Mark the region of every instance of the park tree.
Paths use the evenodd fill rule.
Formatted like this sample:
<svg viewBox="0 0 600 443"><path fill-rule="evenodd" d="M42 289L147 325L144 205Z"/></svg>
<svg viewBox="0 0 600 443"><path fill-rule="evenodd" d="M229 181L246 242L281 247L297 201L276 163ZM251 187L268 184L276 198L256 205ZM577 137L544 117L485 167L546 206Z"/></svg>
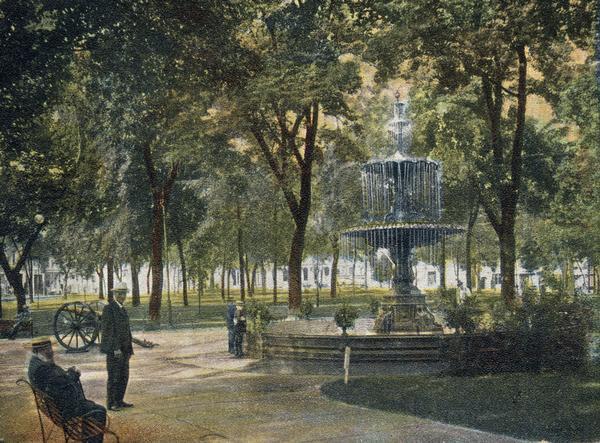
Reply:
<svg viewBox="0 0 600 443"><path fill-rule="evenodd" d="M155 321L159 320L163 282L164 216L184 160L190 153L190 148L202 146L202 136L208 125L202 119L210 103L207 90L214 88L218 62L232 22L228 15L230 8L210 1L186 4L178 2L134 1L118 5L112 10L118 24L102 35L91 58L97 90L113 104L107 111L113 123L113 130L118 148L129 153L129 159L140 159L133 152L141 153L146 174L146 181L152 197L151 257L152 285L148 315Z"/></svg>
<svg viewBox="0 0 600 443"><path fill-rule="evenodd" d="M375 34L371 47L382 77L395 73L398 66L402 65L406 73L414 72L421 66L426 66L434 73L440 88L449 92L460 91L467 86L477 90L477 100L483 110L478 116L486 125L485 143L477 147L477 187L480 203L499 239L502 282L502 295L506 303L512 305L515 295L514 271L516 258L515 227L523 177L523 152L525 140L525 123L528 97L535 93L543 93L545 80L557 72L567 73L573 52L577 46L585 48L589 47L597 2L592 1L566 2L533 0L516 0L503 2L404 1L382 2L378 5L381 22L380 31ZM535 69L539 74L533 75Z"/></svg>
<svg viewBox="0 0 600 443"><path fill-rule="evenodd" d="M553 232L559 235L560 244L568 245L572 256L582 260L587 259L591 273L590 280L591 285L597 292L600 279L597 266L600 261L600 218L600 173L597 167L600 155L600 83L598 75L598 61L596 61L596 73L593 64L588 65L575 77L557 87L557 114L562 121L573 125L577 136L564 166L559 172L558 181L560 185L555 199L551 204L551 219L554 226ZM600 51L597 51L596 58L600 57Z"/></svg>
<svg viewBox="0 0 600 443"><path fill-rule="evenodd" d="M351 50L351 31L353 24L353 16L347 2L333 1L310 1L281 3L263 2L248 2L238 33L239 59L244 70L239 80L226 91L240 126L254 141L258 150L269 167L284 197L295 225L288 261L289 275L289 307L296 309L300 307L302 288L301 282L302 260L305 244L305 235L311 208L314 165L323 154L319 135L323 115L347 115L345 94L354 92L360 84L358 64L350 58L340 57Z"/></svg>
<svg viewBox="0 0 600 443"><path fill-rule="evenodd" d="M175 244L177 251L177 255L182 275L182 292L183 302L186 307L189 303L188 296L188 282L189 278L188 269L185 251L185 244L197 229L198 225L202 222L206 212L206 204L202 199L194 185L194 180L188 183L185 177L192 177L184 171L180 179L175 185L173 191L173 196L167 210L168 218L168 235L171 242Z"/></svg>
<svg viewBox="0 0 600 443"><path fill-rule="evenodd" d="M0 3L0 37L3 49L0 54L0 65L4 66L0 81L0 203L0 238L1 242L0 263L16 295L19 312L24 307L25 293L20 273L40 232L64 207L64 199L75 176L81 156L77 139L64 139L71 144L61 145L53 136L61 122L61 116L54 113L54 107L62 98L65 85L71 76L70 63L78 52L92 44L98 31L111 20L104 2L82 3L75 5L66 1L48 1L17 0ZM17 253L12 264L8 256L9 249Z"/></svg>

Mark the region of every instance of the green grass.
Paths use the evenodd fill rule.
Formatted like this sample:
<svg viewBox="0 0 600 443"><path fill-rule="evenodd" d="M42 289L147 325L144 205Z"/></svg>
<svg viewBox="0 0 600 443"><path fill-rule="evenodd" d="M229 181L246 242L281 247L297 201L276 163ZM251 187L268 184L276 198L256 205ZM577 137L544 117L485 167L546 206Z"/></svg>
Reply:
<svg viewBox="0 0 600 443"><path fill-rule="evenodd" d="M199 327L225 326L226 305L223 301L219 290L207 290L201 299L199 310L197 293L191 289L188 295L189 305L184 307L182 293L171 293L171 299L173 325ZM389 292L389 289L376 288L367 290L345 286L338 291L338 296L332 300L328 289L321 290L319 297L320 306L315 308L313 316L332 316L339 305L344 302L350 303L358 306L365 316L369 313L369 302L373 296L380 297ZM95 294L72 294L67 297L59 296L38 301L35 297L33 303L28 302L34 318L34 330L36 334L47 334L52 333L50 326L56 311L65 303L77 301L83 301L89 303L95 308L99 297ZM135 307L131 306L131 296L127 299L126 304L132 324L133 329L142 329L148 326L148 311L149 295L144 293L141 297L141 304ZM261 289L257 287L257 291L253 298L247 296L246 301L254 300L273 305L273 294L269 291L263 294ZM13 319L16 313L16 301L3 302L3 319ZM167 295L163 292L161 307L161 325L168 325L168 308ZM287 306L288 298L287 292L279 291L277 298L277 306L282 307ZM315 290L305 290L302 295L316 304L317 296ZM230 297L236 301L240 298L239 290L230 290Z"/></svg>
<svg viewBox="0 0 600 443"><path fill-rule="evenodd" d="M414 415L448 423L526 439L560 441L595 441L600 439L600 368L586 375L549 373L535 374L506 374L475 377L427 376L383 376L352 379L346 387L341 380L329 383L322 387L322 393L331 398L360 406Z"/></svg>

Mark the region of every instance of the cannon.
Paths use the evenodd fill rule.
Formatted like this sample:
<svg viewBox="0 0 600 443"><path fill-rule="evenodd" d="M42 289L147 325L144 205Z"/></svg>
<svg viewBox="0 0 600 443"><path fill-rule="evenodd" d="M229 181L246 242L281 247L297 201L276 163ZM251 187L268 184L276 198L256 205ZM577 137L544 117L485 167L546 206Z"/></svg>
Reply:
<svg viewBox="0 0 600 443"><path fill-rule="evenodd" d="M101 310L104 304L101 302L96 302L96 310L88 303L78 301L63 304L55 314L53 322L53 329L56 340L61 345L69 352L86 352L90 346L94 344L100 336L101 318ZM148 340L132 337L133 343L146 348L151 348L159 345Z"/></svg>
<svg viewBox="0 0 600 443"><path fill-rule="evenodd" d="M66 352L85 352L98 338L100 334L100 314L93 309L91 305L83 302L78 301L63 304L55 314L53 322L53 329L55 337L58 343L68 350Z"/></svg>

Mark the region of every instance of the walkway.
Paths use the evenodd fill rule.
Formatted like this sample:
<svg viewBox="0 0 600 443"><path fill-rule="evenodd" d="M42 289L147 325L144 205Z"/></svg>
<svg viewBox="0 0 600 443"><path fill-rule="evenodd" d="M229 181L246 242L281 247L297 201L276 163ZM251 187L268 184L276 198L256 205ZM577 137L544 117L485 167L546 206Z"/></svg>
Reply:
<svg viewBox="0 0 600 443"><path fill-rule="evenodd" d="M160 344L156 349L145 349L135 346L136 353L131 362L131 382L126 399L136 405L132 409L111 413L112 426L125 442L193 442L208 441L273 442L380 442L384 441L421 442L501 442L515 441L505 437L436 422L412 416L362 408L330 400L321 396L319 387L323 382L339 377L330 373L336 369L306 365L300 374L285 365L267 365L248 359L235 359L223 351L226 347L224 328L168 331L134 334L139 338L145 338ZM40 442L39 426L30 393L15 385L14 381L25 374L24 366L27 356L26 339L13 342L0 339L0 438L8 442ZM88 398L104 404L106 379L104 358L96 348L86 354L67 354L59 348L55 359L63 368L75 365L81 369L83 384ZM54 441L60 441L57 431ZM418 370L414 366L406 370Z"/></svg>

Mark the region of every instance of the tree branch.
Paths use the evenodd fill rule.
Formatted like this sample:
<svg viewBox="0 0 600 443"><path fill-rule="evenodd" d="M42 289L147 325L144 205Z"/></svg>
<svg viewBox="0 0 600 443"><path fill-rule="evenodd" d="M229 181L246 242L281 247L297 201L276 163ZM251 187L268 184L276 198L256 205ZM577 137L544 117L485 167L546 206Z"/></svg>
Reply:
<svg viewBox="0 0 600 443"><path fill-rule="evenodd" d="M527 70L527 60L524 46L522 45L517 48L517 52L519 60L518 75L518 96L516 120L516 124L513 141L511 165L512 187L513 198L515 199L514 204L516 207L518 194L520 188L522 172L522 157L526 107L527 94L526 92Z"/></svg>
<svg viewBox="0 0 600 443"><path fill-rule="evenodd" d="M45 225L45 221L37 225L35 230L33 234L29 237L21 253L19 258L16 263L13 269L14 271L19 272L28 256L34 243L38 236L41 231Z"/></svg>
<svg viewBox="0 0 600 443"><path fill-rule="evenodd" d="M288 188L285 175L279 167L275 158L259 129L252 125L250 129L258 144L260 149L268 163L280 186L294 219L298 216L298 203L292 191Z"/></svg>
<svg viewBox="0 0 600 443"><path fill-rule="evenodd" d="M172 166L171 170L165 183L163 189L163 194L166 200L170 195L171 191L179 171L180 163L179 161L175 161Z"/></svg>
<svg viewBox="0 0 600 443"><path fill-rule="evenodd" d="M514 97L518 97L518 93L515 92L503 86L502 85L502 90L508 94Z"/></svg>
<svg viewBox="0 0 600 443"><path fill-rule="evenodd" d="M151 150L149 141L143 147L143 153L144 161L148 178L153 192L155 192L158 186L155 167L153 162Z"/></svg>

